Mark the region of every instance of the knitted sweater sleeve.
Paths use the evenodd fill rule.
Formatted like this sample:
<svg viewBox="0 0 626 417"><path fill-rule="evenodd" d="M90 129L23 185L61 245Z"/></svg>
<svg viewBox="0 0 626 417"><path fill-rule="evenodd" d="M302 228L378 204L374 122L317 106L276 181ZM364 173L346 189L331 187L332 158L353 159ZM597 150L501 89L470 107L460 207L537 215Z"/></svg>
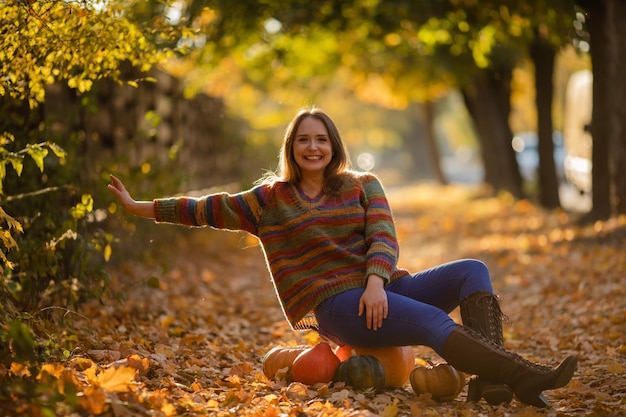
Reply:
<svg viewBox="0 0 626 417"><path fill-rule="evenodd" d="M186 197L173 197L154 200L155 214L155 221L192 226L209 226L220 229L235 230L243 230L256 235L258 231L258 225L263 209L264 202L267 191L265 186L261 185L237 194L219 193L209 195L198 198Z"/></svg>
<svg viewBox="0 0 626 417"><path fill-rule="evenodd" d="M399 253L399 248L392 213L381 183L375 176L368 174L362 180L365 214L365 238L368 249L366 263L366 279L370 274L375 274L380 276L389 282L393 273L396 269Z"/></svg>

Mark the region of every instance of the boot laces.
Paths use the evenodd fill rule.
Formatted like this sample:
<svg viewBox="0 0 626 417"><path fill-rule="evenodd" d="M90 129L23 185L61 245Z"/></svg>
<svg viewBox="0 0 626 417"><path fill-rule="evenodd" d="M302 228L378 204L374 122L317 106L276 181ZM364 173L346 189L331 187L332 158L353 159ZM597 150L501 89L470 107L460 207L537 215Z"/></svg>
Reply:
<svg viewBox="0 0 626 417"><path fill-rule="evenodd" d="M524 358L518 354L509 351L504 348L504 346L486 337L480 332L468 327L462 326L460 327L472 337L479 339L483 343L487 344L493 349L499 351L507 356L516 363L532 370L538 373L547 374L552 372L553 368L533 362Z"/></svg>
<svg viewBox="0 0 626 417"><path fill-rule="evenodd" d="M509 317L502 312L498 300L498 296L490 293L485 293L484 295L480 296L474 301L484 316L484 325L486 328L481 328L479 320L472 318L470 312L466 310L466 315L468 318L468 325L474 329L481 331L489 339L498 343L503 344L503 322L509 323L510 321Z"/></svg>

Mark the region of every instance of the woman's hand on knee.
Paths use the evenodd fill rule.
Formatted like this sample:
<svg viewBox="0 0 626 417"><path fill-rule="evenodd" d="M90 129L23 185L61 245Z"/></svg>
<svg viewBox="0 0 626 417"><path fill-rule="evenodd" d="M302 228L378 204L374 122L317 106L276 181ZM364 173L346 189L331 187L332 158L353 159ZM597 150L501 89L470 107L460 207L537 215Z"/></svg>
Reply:
<svg viewBox="0 0 626 417"><path fill-rule="evenodd" d="M363 315L365 312L366 320L366 324L369 330L370 329L376 330L381 327L385 318L387 318L388 312L388 304L387 295L384 289L384 279L375 275L370 275L364 292L359 301L359 316Z"/></svg>

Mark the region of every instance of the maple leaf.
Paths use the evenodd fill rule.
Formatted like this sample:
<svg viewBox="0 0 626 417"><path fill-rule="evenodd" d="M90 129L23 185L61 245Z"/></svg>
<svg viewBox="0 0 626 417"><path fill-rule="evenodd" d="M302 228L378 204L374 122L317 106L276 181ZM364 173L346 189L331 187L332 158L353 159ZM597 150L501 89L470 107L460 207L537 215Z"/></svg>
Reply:
<svg viewBox="0 0 626 417"><path fill-rule="evenodd" d="M136 373L136 369L129 367L122 366L120 367L112 367L108 368L96 375L97 371L95 367L90 368L84 371L87 381L93 385L102 389L103 390L113 392L127 392L131 390Z"/></svg>

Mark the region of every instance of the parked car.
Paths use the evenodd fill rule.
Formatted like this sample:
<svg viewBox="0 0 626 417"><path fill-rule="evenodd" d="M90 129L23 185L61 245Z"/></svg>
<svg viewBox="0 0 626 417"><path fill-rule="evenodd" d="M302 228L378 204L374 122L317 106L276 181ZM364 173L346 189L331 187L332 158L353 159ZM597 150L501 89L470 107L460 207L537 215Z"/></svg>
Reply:
<svg viewBox="0 0 626 417"><path fill-rule="evenodd" d="M523 180L531 182L538 179L539 156L538 151L538 135L534 132L528 131L516 134L511 141L511 145L515 151L517 160ZM561 182L564 178L564 157L563 138L561 132L555 131L553 134L554 158L557 177Z"/></svg>
<svg viewBox="0 0 626 417"><path fill-rule="evenodd" d="M593 76L590 70L582 70L571 75L567 85L564 122L564 147L565 151L564 168L566 180L582 193L590 193L592 188L592 138L589 131L592 114L592 90Z"/></svg>

